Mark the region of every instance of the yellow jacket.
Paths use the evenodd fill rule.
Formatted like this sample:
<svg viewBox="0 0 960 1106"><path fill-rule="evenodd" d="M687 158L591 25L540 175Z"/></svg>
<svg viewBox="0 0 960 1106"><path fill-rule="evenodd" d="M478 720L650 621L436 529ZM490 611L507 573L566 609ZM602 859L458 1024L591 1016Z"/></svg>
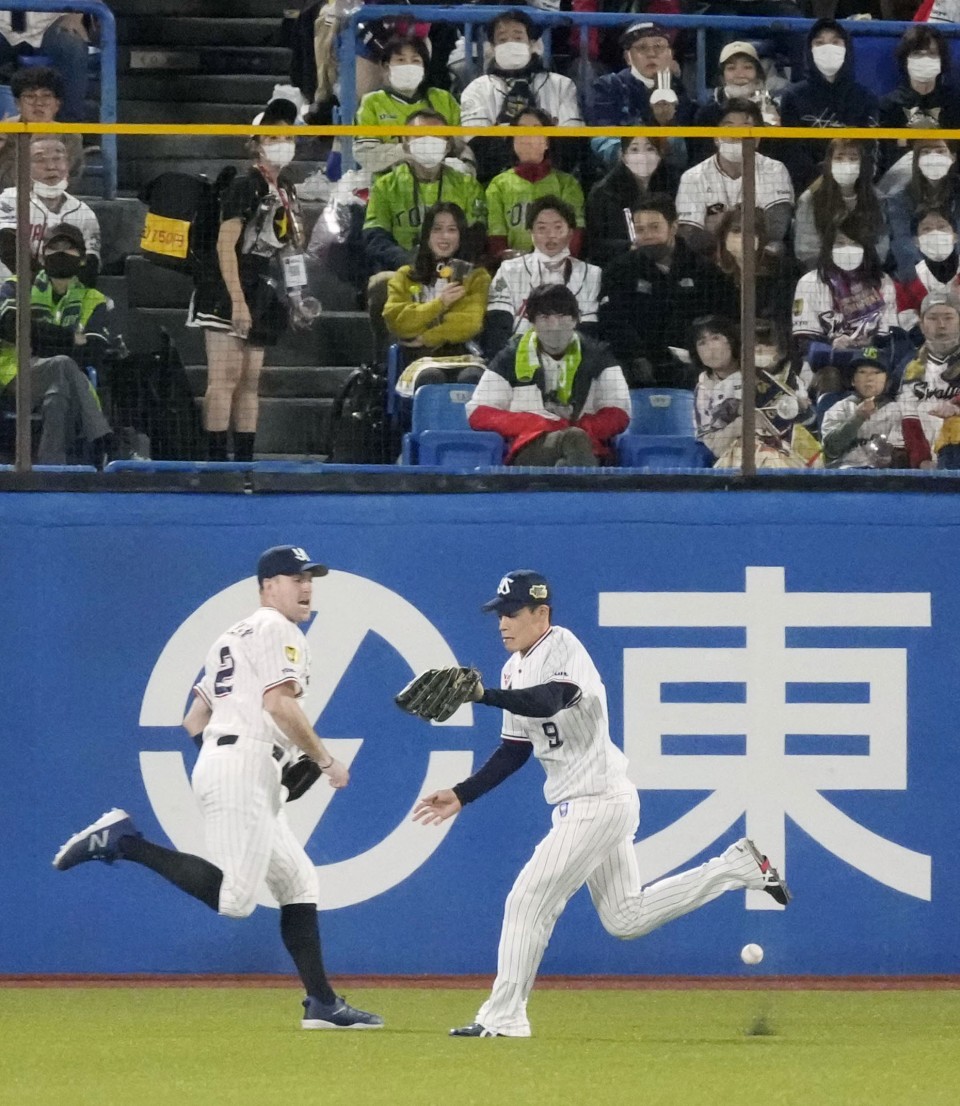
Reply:
<svg viewBox="0 0 960 1106"><path fill-rule="evenodd" d="M479 334L484 324L491 278L487 270L477 267L469 274L464 282L465 294L461 299L447 308L439 298L420 303L423 285L412 278L411 266L404 266L389 279L387 299L383 312L384 321L393 335L401 340L421 338L425 347L434 348L444 345L466 342Z"/></svg>

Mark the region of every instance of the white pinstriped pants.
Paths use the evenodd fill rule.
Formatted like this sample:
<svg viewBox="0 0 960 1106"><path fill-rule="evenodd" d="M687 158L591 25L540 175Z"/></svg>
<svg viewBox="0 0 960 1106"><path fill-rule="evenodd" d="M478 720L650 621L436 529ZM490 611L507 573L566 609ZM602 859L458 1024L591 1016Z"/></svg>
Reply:
<svg viewBox="0 0 960 1106"><path fill-rule="evenodd" d="M240 919L249 916L255 908L257 892L264 880L279 904L318 903L317 871L291 830L283 808L280 779L281 765L271 756L271 744L241 737L234 745L218 746L213 742L205 742L193 772L192 786L203 811L207 858L223 872L219 901L219 914Z"/></svg>
<svg viewBox="0 0 960 1106"><path fill-rule="evenodd" d="M551 828L517 878L507 898L498 953L498 971L490 997L480 1008L476 1020L488 1029L510 1036L530 1036L526 1007L538 969L556 921L573 894L586 883L604 929L618 938L632 940L715 899L726 890L762 886L762 876L754 857L734 844L721 855L698 867L642 887L633 842L639 823L639 796L632 788L617 795L570 800L554 808Z"/></svg>

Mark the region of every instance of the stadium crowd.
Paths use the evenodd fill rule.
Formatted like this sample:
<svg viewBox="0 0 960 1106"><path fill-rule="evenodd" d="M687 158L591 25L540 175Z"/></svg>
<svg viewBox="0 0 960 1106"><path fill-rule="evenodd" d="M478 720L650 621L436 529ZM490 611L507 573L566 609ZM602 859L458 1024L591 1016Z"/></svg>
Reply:
<svg viewBox="0 0 960 1106"><path fill-rule="evenodd" d="M960 447L960 179L954 143L934 138L909 142L829 139L831 128L883 126L940 129L958 126L960 91L952 83L950 45L933 22L916 23L896 44L899 85L881 98L854 78L855 40L835 19L818 19L801 46L790 38L717 42L715 86L700 104L690 94L673 33L647 18L610 37L591 32L586 71L574 31L554 35L548 64L536 22L520 7L492 18L483 31L480 76L465 76L462 41L439 58L424 28L397 22L373 25L360 52L364 88L356 123L414 125L416 137L356 140L356 168L341 172L339 151L329 159L325 204L308 244L300 240L292 139L254 139L250 169L224 188L215 268L198 281L190 322L205 329L210 372L204 411L211 458L226 459L230 429L236 458L252 458L257 420L257 381L264 350L290 325L307 280L291 261L305 252L354 283L369 312L378 360L385 364L392 343L407 382L476 381L469 425L503 435L508 463L616 464L614 441L631 419L630 388L687 389L694 393L692 424L704 465L738 464L741 450L741 349L750 344L758 373L756 463L774 467L953 467ZM755 241L743 240L743 146L739 138L560 139L536 135L450 139L432 133L437 126L574 126L756 126L770 130L755 154ZM81 281L95 280L99 240L88 209L66 191L72 151L44 135L33 143L32 231L36 257L59 224L77 227L86 246ZM0 259L10 265L15 188L0 193ZM277 97L260 122L293 122L299 106ZM740 334L740 302L745 290L756 296L755 333ZM778 126L822 127L825 139L797 141L776 137ZM745 254L753 253L755 280L745 289L743 275ZM20 83L21 110L32 88ZM280 261L285 283L271 276Z"/></svg>

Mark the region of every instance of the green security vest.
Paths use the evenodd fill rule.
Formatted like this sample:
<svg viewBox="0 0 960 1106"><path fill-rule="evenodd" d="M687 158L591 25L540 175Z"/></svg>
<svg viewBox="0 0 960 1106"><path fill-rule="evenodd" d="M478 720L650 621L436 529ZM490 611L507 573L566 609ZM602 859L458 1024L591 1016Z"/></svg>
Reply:
<svg viewBox="0 0 960 1106"><path fill-rule="evenodd" d="M96 289L84 285L75 277L59 301L55 301L51 282L42 270L37 276L31 290L31 316L33 321L49 323L75 330L79 325L85 328L96 308L107 303L107 298ZM0 390L17 376L17 362L16 347L11 343L0 341ZM14 300L16 279L12 277L5 283L6 293L0 303L0 316L9 310L15 310Z"/></svg>

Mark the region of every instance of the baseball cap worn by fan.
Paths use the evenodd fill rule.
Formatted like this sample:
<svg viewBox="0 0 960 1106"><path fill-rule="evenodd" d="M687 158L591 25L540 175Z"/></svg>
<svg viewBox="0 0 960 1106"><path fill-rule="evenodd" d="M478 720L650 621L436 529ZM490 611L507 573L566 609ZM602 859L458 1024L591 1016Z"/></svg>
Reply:
<svg viewBox="0 0 960 1106"><path fill-rule="evenodd" d="M651 22L639 22L629 26L622 34L619 41L619 45L622 50L627 50L642 38L649 37L663 38L669 42L673 41L671 32L663 27Z"/></svg>
<svg viewBox="0 0 960 1106"><path fill-rule="evenodd" d="M759 58L756 49L751 43L742 41L736 41L728 44L722 49L719 59L719 65L722 66L731 58L737 55L745 55L759 65Z"/></svg>
<svg viewBox="0 0 960 1106"><path fill-rule="evenodd" d="M86 253L86 244L82 231L77 227L71 224L61 223L53 226L48 229L44 237L44 247L48 246L55 241L62 241L68 243L82 254Z"/></svg>
<svg viewBox="0 0 960 1106"><path fill-rule="evenodd" d="M274 126L292 126L298 123L298 106L292 101L285 98L277 98L269 102L265 109L251 120L253 125Z"/></svg>
<svg viewBox="0 0 960 1106"><path fill-rule="evenodd" d="M262 584L265 579L280 575L298 575L304 572L308 572L315 577L327 575L329 569L324 565L313 561L302 547L278 546L266 550L259 558L257 568L258 583Z"/></svg>
<svg viewBox="0 0 960 1106"><path fill-rule="evenodd" d="M511 615L523 608L531 605L550 604L551 594L547 580L543 575L531 570L515 570L502 578L498 586L496 597L483 605L482 611Z"/></svg>
<svg viewBox="0 0 960 1106"><path fill-rule="evenodd" d="M920 317L922 318L932 307L941 306L947 306L955 310L960 314L960 299L955 293L948 291L941 292L931 292L926 295L922 302L920 309Z"/></svg>

